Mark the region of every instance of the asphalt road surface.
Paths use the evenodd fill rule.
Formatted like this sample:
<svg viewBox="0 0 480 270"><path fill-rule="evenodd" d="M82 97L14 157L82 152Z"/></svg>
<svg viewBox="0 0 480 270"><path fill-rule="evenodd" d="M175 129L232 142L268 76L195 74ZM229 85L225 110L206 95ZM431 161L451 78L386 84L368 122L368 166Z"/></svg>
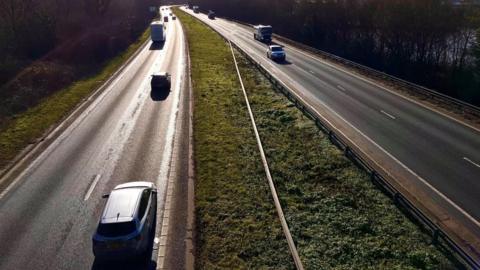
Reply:
<svg viewBox="0 0 480 270"><path fill-rule="evenodd" d="M165 44L154 45L150 42L141 51L103 92L20 176L9 191L3 193L0 202L0 269L99 269L112 267L95 263L90 241L105 203L101 195L110 191L116 185L130 181L152 181L158 186L159 217L162 212L166 185L169 172L175 126L183 106L180 96L184 72L183 32L179 21L169 21L167 25L167 35ZM168 71L172 76L172 88L170 92L150 91L150 74L156 71ZM117 269L156 269L156 254L154 250L151 261L128 264L112 265Z"/></svg>
<svg viewBox="0 0 480 270"><path fill-rule="evenodd" d="M205 14L195 14L190 10L185 11L202 20L227 37L298 93L306 101L341 130L348 137L373 158L428 208L440 207L438 218L446 223L453 218L467 228L471 234L466 238L475 246L480 247L480 131L435 111L420 105L350 73L335 67L316 57L284 43L287 57L285 62L277 63L266 57L267 45L253 39L253 28L220 18L211 21Z"/></svg>

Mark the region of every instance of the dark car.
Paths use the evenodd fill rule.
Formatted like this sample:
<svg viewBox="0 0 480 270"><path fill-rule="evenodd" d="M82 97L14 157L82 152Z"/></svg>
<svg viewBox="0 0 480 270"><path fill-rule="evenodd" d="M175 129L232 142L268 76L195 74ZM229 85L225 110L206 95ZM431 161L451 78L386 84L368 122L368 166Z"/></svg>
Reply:
<svg viewBox="0 0 480 270"><path fill-rule="evenodd" d="M157 191L155 185L149 182L129 182L115 187L109 195L103 195L108 199L96 231L92 238L93 250L96 260L103 261L111 261L138 258L145 258L151 247L154 232L156 216L156 197Z"/></svg>
<svg viewBox="0 0 480 270"><path fill-rule="evenodd" d="M164 91L170 90L171 86L171 75L166 72L162 72L158 73L154 73L152 76L151 81L151 86L152 90L166 90Z"/></svg>
<svg viewBox="0 0 480 270"><path fill-rule="evenodd" d="M210 10L208 13L208 18L211 19L215 19L215 12L214 12Z"/></svg>

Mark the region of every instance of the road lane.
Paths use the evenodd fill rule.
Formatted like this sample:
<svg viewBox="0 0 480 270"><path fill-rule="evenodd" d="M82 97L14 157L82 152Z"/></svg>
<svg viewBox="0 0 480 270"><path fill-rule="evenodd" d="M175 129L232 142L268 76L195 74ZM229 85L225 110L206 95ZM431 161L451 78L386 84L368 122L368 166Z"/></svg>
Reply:
<svg viewBox="0 0 480 270"><path fill-rule="evenodd" d="M433 205L440 207L443 212L439 219L446 222L453 218L467 227L474 236L468 239L473 246L480 247L480 207L480 170L462 157L467 157L471 160L480 160L480 132L411 101L357 76L334 67L313 56L286 45L287 62L283 63L274 63L266 57L267 46L253 39L252 30L242 25L221 19L210 20L203 14L194 14L188 11L228 37L283 81L291 86L311 105L336 124L370 154L395 178L400 180L405 189L423 194L415 198L429 207Z"/></svg>
<svg viewBox="0 0 480 270"><path fill-rule="evenodd" d="M157 182L167 180L157 178L165 147L166 126L170 123L170 114L180 108L172 108L174 95L178 95L179 88L167 94L150 93L149 76L153 71L165 70L172 74L172 86L177 84L184 71L178 67L182 56L180 43L183 34L177 21L168 22L166 42L161 50L150 50L150 44L142 50L136 58L89 108L73 123L60 136L26 171L18 182L0 201L0 269L88 269L92 267L94 259L91 250L91 237L105 202L100 195L108 192L116 185L127 181L142 180ZM145 268L152 267L154 262L141 266ZM159 197L164 193L159 192Z"/></svg>

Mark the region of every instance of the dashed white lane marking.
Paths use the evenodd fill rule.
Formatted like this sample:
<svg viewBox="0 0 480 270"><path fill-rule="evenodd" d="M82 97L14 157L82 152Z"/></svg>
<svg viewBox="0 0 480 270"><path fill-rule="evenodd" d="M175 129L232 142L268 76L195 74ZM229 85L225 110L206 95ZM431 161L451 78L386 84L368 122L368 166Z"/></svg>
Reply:
<svg viewBox="0 0 480 270"><path fill-rule="evenodd" d="M464 160L477 167L480 168L480 165L476 163L470 159L466 157L463 157Z"/></svg>
<svg viewBox="0 0 480 270"><path fill-rule="evenodd" d="M94 179L90 186L90 187L84 198L84 201L87 201L89 198L94 189L98 182L101 177L101 174L97 174Z"/></svg>
<svg viewBox="0 0 480 270"><path fill-rule="evenodd" d="M383 110L380 111L380 112L392 119L395 120L396 118L396 117L388 113Z"/></svg>
<svg viewBox="0 0 480 270"><path fill-rule="evenodd" d="M346 89L340 85L337 85L336 87L341 90L345 92L346 92Z"/></svg>

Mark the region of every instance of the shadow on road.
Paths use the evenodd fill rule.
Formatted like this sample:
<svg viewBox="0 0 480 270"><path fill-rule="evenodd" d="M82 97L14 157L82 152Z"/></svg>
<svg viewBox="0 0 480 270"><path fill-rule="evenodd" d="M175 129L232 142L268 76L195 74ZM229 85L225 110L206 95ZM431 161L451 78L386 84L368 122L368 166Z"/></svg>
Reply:
<svg viewBox="0 0 480 270"><path fill-rule="evenodd" d="M151 46L150 46L149 50L162 50L164 46L165 42L152 42Z"/></svg>
<svg viewBox="0 0 480 270"><path fill-rule="evenodd" d="M153 101L162 101L166 100L170 93L170 89L152 88L151 91L150 96Z"/></svg>
<svg viewBox="0 0 480 270"><path fill-rule="evenodd" d="M277 61L275 62L281 65L292 65L292 63L287 60L282 60L284 61Z"/></svg>
<svg viewBox="0 0 480 270"><path fill-rule="evenodd" d="M136 261L138 262L132 261L126 262L104 263L100 263L95 261L91 269L94 270L115 270L121 269L130 270L156 270L156 266L157 266L155 261L151 260L147 261L145 260L143 261Z"/></svg>

